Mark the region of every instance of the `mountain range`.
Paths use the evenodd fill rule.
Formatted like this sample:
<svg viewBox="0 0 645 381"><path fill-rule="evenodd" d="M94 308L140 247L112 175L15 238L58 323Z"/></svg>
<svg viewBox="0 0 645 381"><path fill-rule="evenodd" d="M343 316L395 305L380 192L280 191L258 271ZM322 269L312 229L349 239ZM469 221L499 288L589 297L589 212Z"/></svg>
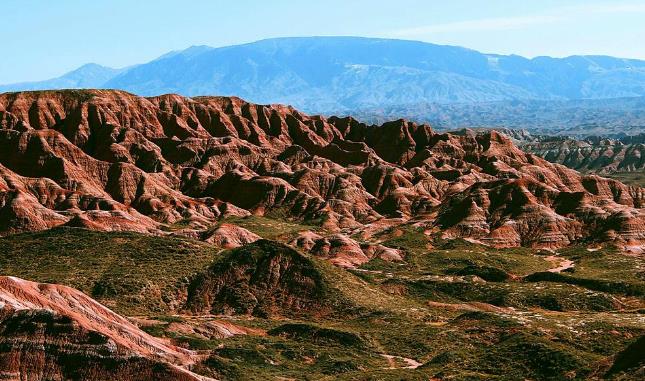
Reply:
<svg viewBox="0 0 645 381"><path fill-rule="evenodd" d="M645 61L604 56L574 56L563 58L539 57L529 59L515 55L486 54L465 48L402 40L350 37L303 37L270 39L246 44L216 48L199 46L169 53L149 62L122 69L113 69L90 63L57 79L0 86L0 91L72 88L101 88L120 89L144 96L173 93L189 96L218 94L239 96L257 103L286 103L310 113L350 112L392 108L415 108L420 104L445 104L534 100L561 101L583 99L605 99L623 97L642 97L645 93Z"/></svg>
<svg viewBox="0 0 645 381"><path fill-rule="evenodd" d="M438 129L448 130L464 128L490 128L528 130L536 134L573 136L582 138L592 135L611 137L619 137L625 135L637 135L645 132L645 97L629 97L625 98L557 100L516 100L492 102L458 103L447 104L427 103L359 109L338 113L350 115L367 123L381 123L400 118L405 118L420 123L427 123Z"/></svg>

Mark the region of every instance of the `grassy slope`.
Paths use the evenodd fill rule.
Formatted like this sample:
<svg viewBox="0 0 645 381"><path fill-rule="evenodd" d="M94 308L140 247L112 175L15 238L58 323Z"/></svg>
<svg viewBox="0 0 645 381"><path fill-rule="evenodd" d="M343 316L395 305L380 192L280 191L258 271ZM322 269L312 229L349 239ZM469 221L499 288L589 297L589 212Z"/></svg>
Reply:
<svg viewBox="0 0 645 381"><path fill-rule="evenodd" d="M641 172L615 172L617 173L608 174L604 175L604 176L613 178L627 184L640 186L645 188L645 174Z"/></svg>
<svg viewBox="0 0 645 381"><path fill-rule="evenodd" d="M164 237L155 237L133 233L104 233L72 228L57 228L48 231L22 234L0 238L0 274L16 276L34 281L65 284L76 288L90 295L118 312L132 315L167 312L177 299L176 295L192 276L205 268L215 259L218 249L193 240Z"/></svg>
<svg viewBox="0 0 645 381"><path fill-rule="evenodd" d="M282 241L289 241L296 236L298 232L304 230L310 230L314 231L320 228L319 227L307 225L299 223L260 216L249 216L247 217L229 217L224 220L224 222L234 224L253 232L266 239Z"/></svg>

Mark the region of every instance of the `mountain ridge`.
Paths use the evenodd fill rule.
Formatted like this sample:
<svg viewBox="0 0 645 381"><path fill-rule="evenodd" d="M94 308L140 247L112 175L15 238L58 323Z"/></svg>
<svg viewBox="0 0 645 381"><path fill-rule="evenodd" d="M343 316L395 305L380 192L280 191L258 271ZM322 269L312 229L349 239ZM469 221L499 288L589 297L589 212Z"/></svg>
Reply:
<svg viewBox="0 0 645 381"><path fill-rule="evenodd" d="M237 97L185 97L171 95L143 98L122 91L78 90L13 93L0 95L0 216L0 235L64 225L100 230L124 230L155 234L174 234L197 238L213 235L212 229L222 218L277 213L296 220L314 223L327 231L353 235L381 225L391 226L412 223L440 239L467 238L494 246L555 248L596 240L612 242L628 250L642 249L645 189L591 175L584 175L519 150L510 139L494 131L461 134L437 133L429 126L399 120L371 126L350 118L309 116L289 106L251 104ZM395 253L384 254L384 247L361 247L343 238L325 241L320 237L303 237L302 243L344 266L353 267L375 256L397 258ZM330 249L340 244L352 252L351 258L338 258L346 253ZM254 239L248 232L237 231L241 241Z"/></svg>
<svg viewBox="0 0 645 381"><path fill-rule="evenodd" d="M104 66L94 63L89 63L81 66L56 78L40 81L15 83L15 84L0 85L0 92L9 91L16 89L20 89L24 91L29 90L42 90L64 88L92 88L99 87L111 78L128 69L129 68L116 69Z"/></svg>

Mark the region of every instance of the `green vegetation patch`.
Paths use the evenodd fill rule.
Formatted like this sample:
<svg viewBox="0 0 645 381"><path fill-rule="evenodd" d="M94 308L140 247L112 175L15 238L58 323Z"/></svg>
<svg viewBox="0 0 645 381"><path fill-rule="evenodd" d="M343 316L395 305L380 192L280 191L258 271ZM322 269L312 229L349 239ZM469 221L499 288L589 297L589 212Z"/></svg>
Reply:
<svg viewBox="0 0 645 381"><path fill-rule="evenodd" d="M509 275L522 276L541 271L545 271L550 267L549 263L542 258L533 254L533 250L525 248L497 249L471 243L460 239L431 241L431 237L424 234L422 230L409 226L395 228L401 232L396 236L388 232L383 233L381 238L385 238L383 245L403 250L405 254L405 263L401 264L384 263L376 261L371 261L361 267L362 269L391 271L405 276L433 274L437 275L458 272L463 269L464 275L469 272L476 276L479 271L483 276L486 272L497 279L505 277L502 273Z"/></svg>
<svg viewBox="0 0 645 381"><path fill-rule="evenodd" d="M218 249L206 244L188 239L169 237L159 237L127 232L100 232L74 228L56 228L47 231L19 234L0 238L0 274L15 276L33 281L64 284L76 288L93 297L120 313L135 315L163 313L180 307L181 297L191 278L204 269L217 257Z"/></svg>
<svg viewBox="0 0 645 381"><path fill-rule="evenodd" d="M270 335L278 336L295 340L300 340L314 343L320 345L336 345L346 347L350 347L363 348L367 346L366 341L354 333L316 326L311 324L295 323L291 323L282 325L269 331Z"/></svg>
<svg viewBox="0 0 645 381"><path fill-rule="evenodd" d="M468 265L462 268L450 269L446 271L447 274L462 275L475 275L487 281L496 282L504 282L510 278L509 274L504 271L494 267L477 265Z"/></svg>
<svg viewBox="0 0 645 381"><path fill-rule="evenodd" d="M633 172L618 172L607 174L603 174L603 175L617 180L622 182L626 184L638 186L645 187L645 174L641 171L637 171Z"/></svg>
<svg viewBox="0 0 645 381"><path fill-rule="evenodd" d="M319 230L319 227L311 225L298 221L290 221L283 219L279 219L262 216L249 216L245 217L228 217L222 222L230 223L244 228L256 234L265 239L283 241L288 241L295 237L298 232L305 230Z"/></svg>
<svg viewBox="0 0 645 381"><path fill-rule="evenodd" d="M530 282L552 282L576 285L592 290L615 294L623 294L629 296L637 296L642 297L645 293L645 283L635 284L624 282L582 278L559 273L545 272L538 272L530 275L524 278L525 281Z"/></svg>

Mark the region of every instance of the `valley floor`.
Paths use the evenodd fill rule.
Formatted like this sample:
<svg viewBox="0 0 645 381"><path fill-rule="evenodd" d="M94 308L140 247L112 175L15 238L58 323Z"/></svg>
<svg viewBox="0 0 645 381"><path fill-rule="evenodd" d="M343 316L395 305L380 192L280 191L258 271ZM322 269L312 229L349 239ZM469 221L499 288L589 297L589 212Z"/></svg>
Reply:
<svg viewBox="0 0 645 381"><path fill-rule="evenodd" d="M228 257L219 247L182 238L154 237L132 233L104 233L65 228L0 238L0 272L36 281L61 283L77 288L129 319L148 333L197 352L198 362L190 368L197 374L224 380L426 380L430 379L487 380L639 379L644 373L642 353L632 347L645 334L645 260L639 256L628 256L608 247L572 247L555 252L526 249L495 249L458 240L446 241L430 246L426 235L409 224L377 232L369 239L405 252L405 261L391 263L377 258L355 269L342 269L307 254L301 266L313 266L303 274L321 280L320 305L314 309L282 308L255 309L249 314L236 313L247 300L247 292L260 301L260 289L230 283L228 296L220 302L230 313L221 313L213 303L211 310L197 312L186 307L196 287L191 281L208 267L215 270L222 259L250 255L254 243L236 250ZM238 218L235 223L276 242L288 242L303 226L294 223L257 217ZM297 294L299 289L286 286L279 292ZM267 262L261 259L250 269L255 272ZM293 262L282 262L282 269L293 268ZM280 244L268 242L263 247L281 248ZM237 272L237 267L227 267L226 273ZM287 271L279 279L291 276Z"/></svg>

